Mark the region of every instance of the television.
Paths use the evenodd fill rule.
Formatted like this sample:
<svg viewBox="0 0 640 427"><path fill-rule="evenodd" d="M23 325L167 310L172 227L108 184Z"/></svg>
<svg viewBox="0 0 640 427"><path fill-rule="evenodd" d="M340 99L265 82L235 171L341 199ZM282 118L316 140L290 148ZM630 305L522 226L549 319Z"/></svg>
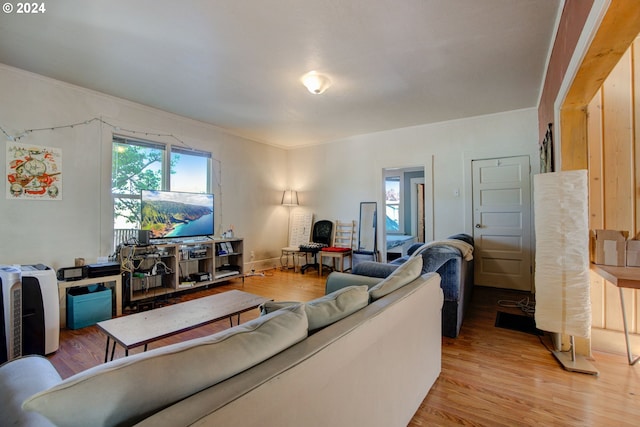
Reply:
<svg viewBox="0 0 640 427"><path fill-rule="evenodd" d="M214 194L150 190L141 190L141 213L140 217L142 230L149 230L151 239L176 239L194 237L210 236L214 234Z"/></svg>

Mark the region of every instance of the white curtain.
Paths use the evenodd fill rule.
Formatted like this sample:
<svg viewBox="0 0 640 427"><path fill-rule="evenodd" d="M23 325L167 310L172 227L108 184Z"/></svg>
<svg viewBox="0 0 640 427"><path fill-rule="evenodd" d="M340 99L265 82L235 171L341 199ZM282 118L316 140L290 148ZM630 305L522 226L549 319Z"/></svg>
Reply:
<svg viewBox="0 0 640 427"><path fill-rule="evenodd" d="M535 319L537 328L547 331L588 338L590 336L591 318L589 262L588 189L587 170L577 170L534 175L535 235L536 239L535 274L536 304Z"/></svg>

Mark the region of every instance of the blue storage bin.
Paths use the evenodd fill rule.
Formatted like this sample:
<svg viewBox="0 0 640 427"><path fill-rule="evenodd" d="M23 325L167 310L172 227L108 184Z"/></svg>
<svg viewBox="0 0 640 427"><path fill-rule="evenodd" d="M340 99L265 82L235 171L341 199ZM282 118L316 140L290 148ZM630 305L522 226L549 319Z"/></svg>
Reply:
<svg viewBox="0 0 640 427"><path fill-rule="evenodd" d="M73 330L96 324L98 322L112 318L112 290L102 285L92 285L94 286L73 288L68 291L67 296L67 327Z"/></svg>

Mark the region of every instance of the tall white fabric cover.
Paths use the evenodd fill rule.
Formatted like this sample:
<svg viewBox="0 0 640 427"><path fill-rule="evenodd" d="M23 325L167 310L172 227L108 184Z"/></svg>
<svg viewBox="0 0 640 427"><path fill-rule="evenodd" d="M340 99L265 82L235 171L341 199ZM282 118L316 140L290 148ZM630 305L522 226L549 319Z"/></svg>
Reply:
<svg viewBox="0 0 640 427"><path fill-rule="evenodd" d="M579 170L534 175L535 236L536 240L535 273L536 305L535 318L537 328L547 331L588 338L590 335L591 317L589 263L588 189L587 170Z"/></svg>

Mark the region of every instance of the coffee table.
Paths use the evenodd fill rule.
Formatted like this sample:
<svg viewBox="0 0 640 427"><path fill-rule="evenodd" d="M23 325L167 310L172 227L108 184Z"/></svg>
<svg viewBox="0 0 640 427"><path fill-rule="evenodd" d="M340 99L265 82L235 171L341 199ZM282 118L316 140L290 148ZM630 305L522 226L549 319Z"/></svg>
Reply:
<svg viewBox="0 0 640 427"><path fill-rule="evenodd" d="M125 350L126 357L130 349L144 345L145 352L149 343L227 318L229 318L230 326L233 326L233 316L237 314L237 325L240 320L240 314L258 307L261 304L272 299L237 290L232 290L226 292L139 313L98 322L97 326L107 337L105 356L105 363L108 359L110 340L113 339L113 344L111 352L111 360L113 360L116 343L120 344Z"/></svg>

